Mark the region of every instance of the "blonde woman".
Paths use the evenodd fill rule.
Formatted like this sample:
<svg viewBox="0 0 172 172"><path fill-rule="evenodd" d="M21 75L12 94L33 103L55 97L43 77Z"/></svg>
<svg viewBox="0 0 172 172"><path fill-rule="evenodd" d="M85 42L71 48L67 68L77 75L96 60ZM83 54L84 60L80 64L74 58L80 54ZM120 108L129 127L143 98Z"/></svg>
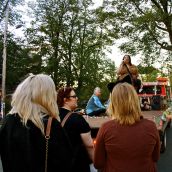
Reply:
<svg viewBox="0 0 172 172"><path fill-rule="evenodd" d="M108 111L112 117L112 120L104 124L100 129L97 136L95 151L94 160L94 164L97 169L101 169L101 172L127 172L156 172L156 162L158 161L160 154L160 144L159 135L156 127L153 122L148 120L141 117L141 113L139 100L136 92L134 88L130 84L126 83L119 83L114 87L110 97L110 104L108 108Z"/></svg>
<svg viewBox="0 0 172 172"><path fill-rule="evenodd" d="M60 172L66 172L70 171L72 157L72 153L70 145L62 128L59 121L59 115L58 108L56 103L57 95L54 82L48 75L40 74L36 75L32 75L25 79L16 89L12 97L12 108L5 118L3 122L2 126L0 130L0 153L4 172L45 172L45 154L46 150L45 141L45 129L49 116L53 117L51 128L49 143L48 156L48 167L47 172L53 172L55 168Z"/></svg>

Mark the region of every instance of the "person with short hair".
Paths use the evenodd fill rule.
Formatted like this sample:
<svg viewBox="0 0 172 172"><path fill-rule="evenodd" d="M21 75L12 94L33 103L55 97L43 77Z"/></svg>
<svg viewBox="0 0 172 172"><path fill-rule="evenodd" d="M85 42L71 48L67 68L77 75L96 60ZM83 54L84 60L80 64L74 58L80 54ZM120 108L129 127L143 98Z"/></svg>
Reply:
<svg viewBox="0 0 172 172"><path fill-rule="evenodd" d="M112 119L102 125L98 132L96 139L94 159L94 166L102 172L127 172L157 172L156 163L160 156L160 140L158 131L154 122L143 118L141 113L140 104L137 94L134 88L130 84L126 83L118 83L113 89L110 98L110 104L108 107L108 112Z"/></svg>
<svg viewBox="0 0 172 172"><path fill-rule="evenodd" d="M97 86L94 90L94 92L90 99L89 100L86 107L86 114L89 116L101 116L99 115L106 112L106 109L101 102L99 98L101 94L101 89L98 87Z"/></svg>
<svg viewBox="0 0 172 172"><path fill-rule="evenodd" d="M57 103L59 107L60 116L61 120L64 125L64 128L68 135L72 145L74 152L74 159L75 159L73 172L90 172L90 163L92 163L93 159L94 149L93 145L93 141L91 137L91 130L89 125L85 119L80 113L76 112L75 111L78 106L77 101L78 103L78 98L76 94L74 89L71 87L63 87L58 90L57 99Z"/></svg>
<svg viewBox="0 0 172 172"><path fill-rule="evenodd" d="M57 95L55 85L53 81L50 76L43 74L36 75L31 75L18 85L13 95L11 104L12 108L8 114L4 117L2 126L0 129L0 154L2 162L3 170L5 172L44 172L46 168L48 172L53 172L55 168L59 172L68 172L72 170L72 164L73 152L69 141L59 121L59 113L56 100L57 100ZM47 153L46 142L45 138L46 132L47 124L50 117L52 117L52 121L50 131L50 137L48 143L48 151ZM46 160L46 153L48 158L46 162Z"/></svg>

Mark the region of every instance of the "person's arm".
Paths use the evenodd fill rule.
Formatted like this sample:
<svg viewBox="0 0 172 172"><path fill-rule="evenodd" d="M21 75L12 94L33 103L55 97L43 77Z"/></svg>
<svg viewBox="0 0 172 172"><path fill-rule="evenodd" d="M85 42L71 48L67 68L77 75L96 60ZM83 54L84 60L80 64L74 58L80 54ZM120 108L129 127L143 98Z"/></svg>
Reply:
<svg viewBox="0 0 172 172"><path fill-rule="evenodd" d="M130 71L134 79L138 78L139 74L139 72L137 66L133 65L130 67Z"/></svg>
<svg viewBox="0 0 172 172"><path fill-rule="evenodd" d="M150 106L150 98L148 96L148 103Z"/></svg>
<svg viewBox="0 0 172 172"><path fill-rule="evenodd" d="M90 132L91 130L89 124L87 122L81 115L76 114L72 116L75 118L75 124L77 127L77 129L80 134L81 139L87 151L90 158L90 160L92 160L93 162L94 148L93 141L91 137L91 132Z"/></svg>
<svg viewBox="0 0 172 172"><path fill-rule="evenodd" d="M101 169L105 166L106 160L106 154L104 142L103 128L101 127L98 132L96 139L95 151L94 156L94 161L93 161L95 168L100 169Z"/></svg>
<svg viewBox="0 0 172 172"><path fill-rule="evenodd" d="M81 136L81 138L85 147L86 147L86 149L91 160L93 161L94 157L94 148L93 141L91 137L91 133L89 131L88 133L84 133L80 134Z"/></svg>
<svg viewBox="0 0 172 172"><path fill-rule="evenodd" d="M97 107L101 108L105 108L102 104L97 96L92 97L94 98L94 102Z"/></svg>
<svg viewBox="0 0 172 172"><path fill-rule="evenodd" d="M122 60L122 62L117 70L117 75L122 75L123 74L125 69L124 68L124 62Z"/></svg>

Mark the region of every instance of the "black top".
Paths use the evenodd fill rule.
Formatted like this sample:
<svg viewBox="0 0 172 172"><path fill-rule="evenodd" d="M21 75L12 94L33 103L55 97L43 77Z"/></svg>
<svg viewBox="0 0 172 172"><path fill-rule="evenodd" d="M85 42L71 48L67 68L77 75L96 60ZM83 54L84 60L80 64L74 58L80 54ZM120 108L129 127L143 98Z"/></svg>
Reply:
<svg viewBox="0 0 172 172"><path fill-rule="evenodd" d="M90 171L89 164L90 162L86 148L83 145L80 134L84 133L88 133L91 130L89 125L83 117L79 114L75 112L71 114L71 115L67 120L64 126L64 128L68 134L69 138L71 141L73 148L75 156L76 165L75 172L88 172ZM63 120L63 119L70 111L66 109L62 108L59 109L61 121Z"/></svg>
<svg viewBox="0 0 172 172"><path fill-rule="evenodd" d="M45 172L45 138L41 132L39 128L38 128L29 120L26 127L22 124L21 119L17 114L13 115L7 115L4 119L2 126L0 130L0 153L4 172ZM72 155L73 157L71 146L67 137L64 131L59 122L54 118L52 121L50 137L49 141L48 160L48 172L54 172L56 168L58 172L67 172L71 171L71 167ZM46 126L48 118L47 116L42 119Z"/></svg>

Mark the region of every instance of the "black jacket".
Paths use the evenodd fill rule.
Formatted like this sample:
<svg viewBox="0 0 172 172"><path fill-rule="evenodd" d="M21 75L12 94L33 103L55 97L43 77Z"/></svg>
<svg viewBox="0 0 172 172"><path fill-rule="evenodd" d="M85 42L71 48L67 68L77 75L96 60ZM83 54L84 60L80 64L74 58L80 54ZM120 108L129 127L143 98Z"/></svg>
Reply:
<svg viewBox="0 0 172 172"><path fill-rule="evenodd" d="M45 168L45 138L39 129L29 120L27 124L27 127L22 124L20 117L16 114L10 115L9 113L4 119L2 126L0 130L0 153L2 162L3 170L5 172L44 172ZM53 119L52 123L49 143L48 158L48 172L53 172L57 170L59 172L66 172L71 171L71 166L73 153L72 152L70 144L63 129L60 124L56 119ZM46 116L43 120L46 126L48 118Z"/></svg>

